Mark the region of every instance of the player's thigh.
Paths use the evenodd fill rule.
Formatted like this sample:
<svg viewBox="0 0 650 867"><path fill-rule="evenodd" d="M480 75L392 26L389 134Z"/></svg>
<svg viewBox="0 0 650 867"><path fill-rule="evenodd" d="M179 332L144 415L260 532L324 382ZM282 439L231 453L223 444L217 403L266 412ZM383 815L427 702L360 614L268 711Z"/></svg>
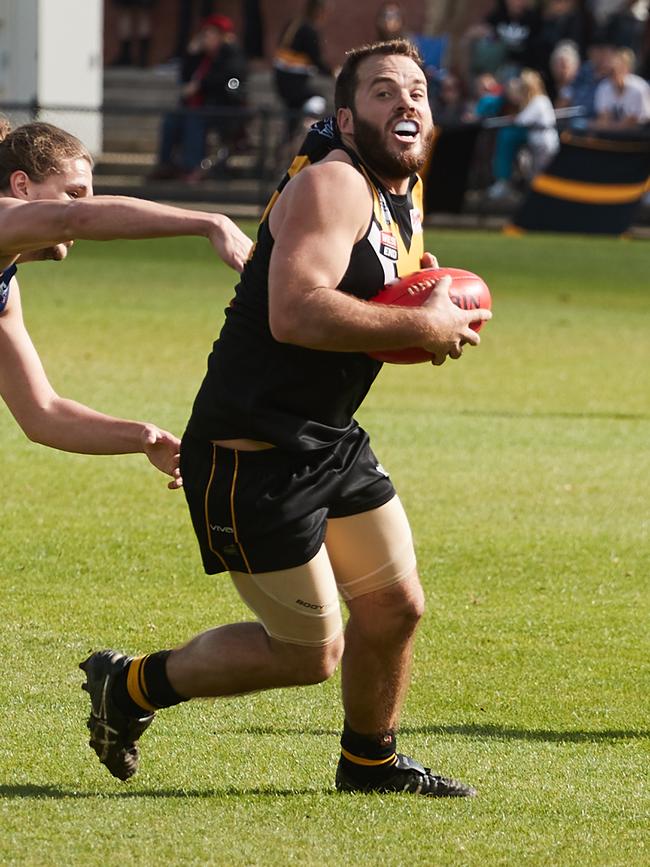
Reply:
<svg viewBox="0 0 650 867"><path fill-rule="evenodd" d="M396 495L388 502L377 508L354 515L328 519L325 544L340 594L346 601L387 588L401 582L417 579L416 560L410 527L400 499Z"/></svg>
<svg viewBox="0 0 650 867"><path fill-rule="evenodd" d="M323 545L316 555L308 562L301 566L270 572L249 574L241 572L231 572L231 577L242 599L255 614L271 638L290 644L314 647L322 647L336 641L342 633L342 620L335 577L325 548Z"/></svg>

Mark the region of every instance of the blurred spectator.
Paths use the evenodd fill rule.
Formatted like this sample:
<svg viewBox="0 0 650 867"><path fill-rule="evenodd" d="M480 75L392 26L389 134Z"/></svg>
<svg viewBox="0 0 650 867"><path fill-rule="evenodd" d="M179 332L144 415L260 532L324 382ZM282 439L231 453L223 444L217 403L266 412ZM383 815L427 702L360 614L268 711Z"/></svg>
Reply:
<svg viewBox="0 0 650 867"><path fill-rule="evenodd" d="M469 43L469 68L472 75L488 72L498 74L503 79L516 75L521 68L529 63L530 43L537 19L533 7L532 0L498 0L496 9L481 23L470 28L465 35Z"/></svg>
<svg viewBox="0 0 650 867"><path fill-rule="evenodd" d="M118 55L110 65L114 66L136 66L145 67L149 65L152 27L152 10L158 0L113 0L113 4L119 8L118 23L118 31L120 42Z"/></svg>
<svg viewBox="0 0 650 867"><path fill-rule="evenodd" d="M504 89L492 73L484 73L474 78L474 105L468 113L466 120L474 120L482 118L498 116L502 112L505 102Z"/></svg>
<svg viewBox="0 0 650 867"><path fill-rule="evenodd" d="M463 82L460 77L452 72L446 72L440 79L436 87L432 89L430 98L435 126L444 127L456 126L465 121L467 117L469 109L468 101Z"/></svg>
<svg viewBox="0 0 650 867"><path fill-rule="evenodd" d="M474 80L475 99L479 100L485 96L497 96L503 94L503 87L493 74L489 73L483 73Z"/></svg>
<svg viewBox="0 0 650 867"><path fill-rule="evenodd" d="M484 73L474 79L474 102L469 104L463 120L467 123L476 123L488 118L507 117L514 114L518 108L510 99L510 88L499 83L491 73ZM483 142L481 149L481 159L485 162L491 160L494 148L494 136L491 129L487 128L483 131L487 134L479 139ZM484 158L486 154L490 154L488 158Z"/></svg>
<svg viewBox="0 0 650 867"><path fill-rule="evenodd" d="M200 21L206 18L214 12L214 0L177 0L177 8L178 12L177 19L175 57L180 62L184 55L192 34L195 30L195 26L196 17Z"/></svg>
<svg viewBox="0 0 650 867"><path fill-rule="evenodd" d="M203 175L202 163L206 155L206 134L210 126L217 126L221 141L227 146L234 146L242 131L242 119L225 111L223 117L213 118L205 109L235 109L243 106L246 75L246 61L234 34L233 21L226 16L215 14L203 20L198 32L190 41L182 60L181 81L181 111L168 114L163 119L159 149L158 165L152 176L159 179L181 177L189 181L196 181Z"/></svg>
<svg viewBox="0 0 650 867"><path fill-rule="evenodd" d="M515 124L528 128L528 135L526 144L532 158L530 175L535 176L548 164L559 148L559 137L557 132L555 114L552 104L546 92L542 77L537 71L525 69L520 76L520 100L521 109L515 118Z"/></svg>
<svg viewBox="0 0 650 867"><path fill-rule="evenodd" d="M532 178L543 169L559 149L559 137L557 132L554 109L545 89L542 77L536 70L524 69L519 77L511 79L507 85L508 99L520 109L511 121L513 125L499 130L496 144L494 172L496 180L487 193L492 198L501 198L511 193L511 182L518 153L525 144L531 162L526 173Z"/></svg>
<svg viewBox="0 0 650 867"><path fill-rule="evenodd" d="M275 82L277 91L287 111L287 139L292 138L301 121L301 110L311 97L321 96L314 85L314 76L319 72L324 75L331 76L332 70L322 57L321 50L320 28L324 22L327 12L327 0L307 0L303 14L292 19L284 31L274 59Z"/></svg>
<svg viewBox="0 0 650 867"><path fill-rule="evenodd" d="M404 27L404 18L401 6L398 2L384 2L378 9L375 20L376 36L376 41L388 41L402 38L405 36Z"/></svg>
<svg viewBox="0 0 650 867"><path fill-rule="evenodd" d="M567 86L564 95L568 105L584 109L582 116L572 121L571 126L577 129L584 128L590 119L594 118L596 114L595 103L595 93L600 83L605 80L611 72L614 54L614 48L607 43L603 30L599 30L595 35L594 40L587 50L587 60L581 65L573 82Z"/></svg>
<svg viewBox="0 0 650 867"><path fill-rule="evenodd" d="M549 90L549 95L556 109L571 106L572 88L581 65L580 54L574 42L567 40L559 43L554 49L550 58L550 64L551 80Z"/></svg>
<svg viewBox="0 0 650 867"><path fill-rule="evenodd" d="M476 77L473 83L474 95L474 104L470 108L464 119L468 123L476 123L486 118L495 117L505 113L509 113L504 88L491 73L484 73ZM494 161L495 137L492 130L484 129L479 132L476 141L474 155L469 174L469 184L472 189L484 189L488 187L493 179L492 165Z"/></svg>
<svg viewBox="0 0 650 867"><path fill-rule="evenodd" d="M430 95L440 87L443 75L444 59L447 53L448 43L448 37L445 33L433 36L408 32L402 7L399 2L388 0L380 5L377 11L375 19L375 41L388 41L400 39L406 39L412 42L417 48L421 56L429 83L429 91Z"/></svg>
<svg viewBox="0 0 650 867"><path fill-rule="evenodd" d="M611 15L616 12L622 7L624 0L587 0L587 5L599 29Z"/></svg>
<svg viewBox="0 0 650 867"><path fill-rule="evenodd" d="M591 126L601 129L624 129L648 123L650 119L650 85L642 78L632 73L635 66L635 55L628 47L615 50L610 75L598 86L595 96L596 119Z"/></svg>
<svg viewBox="0 0 650 867"><path fill-rule="evenodd" d="M586 46L586 22L578 7L577 0L543 0L539 17L530 45L530 53L531 65L542 74L545 81L549 84L551 80L550 57L556 45L562 41L569 40L575 43L582 55Z"/></svg>
<svg viewBox="0 0 650 867"><path fill-rule="evenodd" d="M640 54L640 59L638 73L647 80L650 80L650 8L649 13L644 25L644 32Z"/></svg>
<svg viewBox="0 0 650 867"><path fill-rule="evenodd" d="M607 17L604 24L609 42L618 47L627 47L632 49L635 53L641 51L643 42L645 25L648 15L648 0L619 0L615 7Z"/></svg>

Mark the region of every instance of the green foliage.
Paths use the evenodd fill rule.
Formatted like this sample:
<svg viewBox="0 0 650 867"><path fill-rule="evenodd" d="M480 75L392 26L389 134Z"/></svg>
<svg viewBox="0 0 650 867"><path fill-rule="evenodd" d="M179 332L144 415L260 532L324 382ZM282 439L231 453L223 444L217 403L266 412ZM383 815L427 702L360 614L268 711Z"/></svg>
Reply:
<svg viewBox="0 0 650 867"><path fill-rule="evenodd" d="M89 650L109 646L140 653L172 645L213 624L247 617L227 578L203 576L182 495L166 492L164 480L139 456L97 458L61 454L27 443L6 411L0 411L4 461L1 565L0 862L10 864L121 864L316 865L425 863L463 865L648 865L648 627L650 371L650 247L641 243L582 238L528 237L520 240L479 233L439 233L427 240L442 262L478 271L492 287L495 317L482 331L482 345L441 368L387 366L359 415L400 491L414 530L429 607L418 637L412 687L403 718L400 747L439 770L476 784L481 796L472 802L441 802L406 796L340 796L332 788L341 718L337 679L317 687L179 707L163 713L144 738L142 772L128 785L112 780L85 745L87 704L76 665ZM235 281L202 241L77 245L68 263L29 265L20 272L27 324L57 390L101 409L182 430Z"/></svg>

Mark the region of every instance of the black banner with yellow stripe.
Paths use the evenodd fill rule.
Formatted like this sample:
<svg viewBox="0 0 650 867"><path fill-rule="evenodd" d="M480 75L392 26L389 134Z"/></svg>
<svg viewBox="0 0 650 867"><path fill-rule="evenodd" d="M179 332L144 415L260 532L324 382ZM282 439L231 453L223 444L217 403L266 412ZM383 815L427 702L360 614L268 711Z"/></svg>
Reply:
<svg viewBox="0 0 650 867"><path fill-rule="evenodd" d="M529 192L513 221L514 229L620 235L629 229L642 198L648 187L650 171L650 135L639 132L633 137L629 135L600 137L563 134L561 149L546 170L533 179Z"/></svg>

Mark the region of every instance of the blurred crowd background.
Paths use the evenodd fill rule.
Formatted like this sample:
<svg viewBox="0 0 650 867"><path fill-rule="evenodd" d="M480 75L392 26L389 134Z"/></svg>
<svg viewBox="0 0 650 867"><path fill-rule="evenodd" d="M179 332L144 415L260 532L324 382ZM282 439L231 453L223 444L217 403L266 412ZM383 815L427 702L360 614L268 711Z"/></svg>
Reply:
<svg viewBox="0 0 650 867"><path fill-rule="evenodd" d="M252 148L249 108L255 101L253 90L264 73L272 83L272 100L285 117L277 155L278 166L296 149L307 125L331 111L332 80L349 47L378 39L408 38L417 44L425 61L434 119L440 130L484 129L488 132L473 143L466 184L495 202L524 188L557 153L563 129L578 134L646 135L650 126L650 0L413 0L351 3L339 0L106 0L104 57L107 68L139 68L173 74L178 86L178 105L161 118L156 159L150 179L191 183L228 171L229 159ZM220 139L215 160L213 137Z"/></svg>

